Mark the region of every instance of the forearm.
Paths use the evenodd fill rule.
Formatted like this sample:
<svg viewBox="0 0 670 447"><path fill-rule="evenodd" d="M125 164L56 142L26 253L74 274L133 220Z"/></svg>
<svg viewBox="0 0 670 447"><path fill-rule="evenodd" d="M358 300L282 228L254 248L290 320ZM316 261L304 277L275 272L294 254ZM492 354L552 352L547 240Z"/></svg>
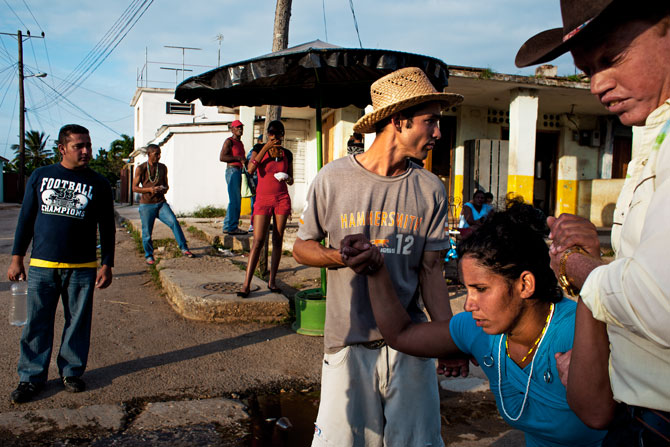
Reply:
<svg viewBox="0 0 670 447"><path fill-rule="evenodd" d="M370 299L376 322L387 344L393 348L411 355L426 357L437 357L460 352L451 338L449 330L449 320L427 323L413 323L406 310L398 299L392 282L387 270L384 266L376 273L368 276L368 283Z"/></svg>
<svg viewBox="0 0 670 447"><path fill-rule="evenodd" d="M568 257L565 264L565 270L573 285L580 289L581 289L590 273L597 267L605 264L599 259L584 255L580 253L575 253Z"/></svg>
<svg viewBox="0 0 670 447"><path fill-rule="evenodd" d="M112 216L111 221L105 222L100 221L99 229L101 252L101 265L106 265L110 267L114 267L115 245L115 224Z"/></svg>
<svg viewBox="0 0 670 447"><path fill-rule="evenodd" d="M297 238L294 244L293 251L293 258L299 263L305 265L317 267L331 268L344 266L339 250L337 250L325 247L318 242L313 240L304 240Z"/></svg>
<svg viewBox="0 0 670 447"><path fill-rule="evenodd" d="M615 406L610 385L608 368L609 362L609 342L605 324L594 319L590 311L580 298L577 307L575 322L575 333L568 377L567 396L568 402L571 408L585 424L593 428L605 429L613 418Z"/></svg>

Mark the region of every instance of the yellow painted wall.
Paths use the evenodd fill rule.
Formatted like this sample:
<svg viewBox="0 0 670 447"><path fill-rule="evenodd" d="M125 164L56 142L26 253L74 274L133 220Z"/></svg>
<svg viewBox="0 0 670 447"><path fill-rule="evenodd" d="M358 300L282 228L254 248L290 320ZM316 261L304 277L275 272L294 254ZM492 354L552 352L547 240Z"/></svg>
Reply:
<svg viewBox="0 0 670 447"><path fill-rule="evenodd" d="M556 200L557 205L556 208L556 214L557 216L564 213L576 214L577 210L578 186L578 181L574 180L559 180L557 181Z"/></svg>
<svg viewBox="0 0 670 447"><path fill-rule="evenodd" d="M596 179L592 180L579 181L578 192L578 203L576 209L576 213L580 216L590 220L596 227L612 227L613 214L616 202L623 186L624 179Z"/></svg>
<svg viewBox="0 0 670 447"><path fill-rule="evenodd" d="M241 198L241 208L240 215L251 215L251 213L250 198Z"/></svg>
<svg viewBox="0 0 670 447"><path fill-rule="evenodd" d="M456 219L458 219L461 213L462 208L463 204L463 175L454 175L454 187L453 194L455 207L453 212Z"/></svg>
<svg viewBox="0 0 670 447"><path fill-rule="evenodd" d="M511 193L514 197L519 196L523 197L524 202L527 203L532 204L533 195L534 177L531 175L508 175L507 184L507 189L508 197Z"/></svg>

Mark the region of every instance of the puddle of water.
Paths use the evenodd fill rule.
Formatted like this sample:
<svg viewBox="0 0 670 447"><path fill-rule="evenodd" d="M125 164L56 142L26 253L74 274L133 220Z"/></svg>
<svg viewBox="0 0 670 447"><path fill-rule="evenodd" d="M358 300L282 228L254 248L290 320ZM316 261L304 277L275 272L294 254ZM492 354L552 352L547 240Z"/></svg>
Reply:
<svg viewBox="0 0 670 447"><path fill-rule="evenodd" d="M319 391L314 391L309 393L289 392L271 395L261 395L250 398L248 404L251 420L251 433L245 445L249 447L309 447L312 441L319 402Z"/></svg>

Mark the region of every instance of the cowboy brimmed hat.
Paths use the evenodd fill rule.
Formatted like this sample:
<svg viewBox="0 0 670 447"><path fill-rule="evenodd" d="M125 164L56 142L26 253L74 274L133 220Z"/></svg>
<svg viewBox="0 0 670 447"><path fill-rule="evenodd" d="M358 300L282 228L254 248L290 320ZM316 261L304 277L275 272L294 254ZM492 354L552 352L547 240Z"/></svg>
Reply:
<svg viewBox="0 0 670 447"><path fill-rule="evenodd" d="M560 4L563 23L563 28L556 28L544 31L532 37L523 44L516 56L515 63L518 67L524 67L550 61L570 50L577 36L585 30L593 27L593 23L598 21L605 11L613 5L623 3L615 0L561 0Z"/></svg>
<svg viewBox="0 0 670 447"><path fill-rule="evenodd" d="M375 124L395 113L416 105L427 102L439 102L446 108L460 103L464 99L461 95L450 93L441 93L437 91L423 71L415 67L407 67L393 72L375 81L371 86L371 94L373 111L365 115L357 121L353 128L354 132L363 133L370 133L375 132Z"/></svg>

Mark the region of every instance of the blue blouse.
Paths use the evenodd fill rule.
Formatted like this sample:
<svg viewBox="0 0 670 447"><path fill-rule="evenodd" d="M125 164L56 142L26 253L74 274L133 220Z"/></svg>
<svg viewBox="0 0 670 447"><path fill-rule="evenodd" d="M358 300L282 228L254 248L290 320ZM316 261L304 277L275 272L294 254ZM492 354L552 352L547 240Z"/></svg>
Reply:
<svg viewBox="0 0 670 447"><path fill-rule="evenodd" d="M487 376L501 416L511 426L524 432L527 447L540 446L599 446L607 431L590 429L572 412L567 403L566 390L560 381L554 356L558 352L566 352L572 348L574 333L576 302L564 298L555 307L555 311L539 350L535 353L533 373L523 413L517 421L510 420L502 411L498 382L499 371L498 359L500 342L503 335L489 335L476 325L471 313L463 312L453 317L450 323L451 336L458 347L464 352L474 356ZM523 369L507 356L503 338L500 353L500 363L501 390L506 411L513 418L518 416L523 402L531 367L530 363Z"/></svg>

